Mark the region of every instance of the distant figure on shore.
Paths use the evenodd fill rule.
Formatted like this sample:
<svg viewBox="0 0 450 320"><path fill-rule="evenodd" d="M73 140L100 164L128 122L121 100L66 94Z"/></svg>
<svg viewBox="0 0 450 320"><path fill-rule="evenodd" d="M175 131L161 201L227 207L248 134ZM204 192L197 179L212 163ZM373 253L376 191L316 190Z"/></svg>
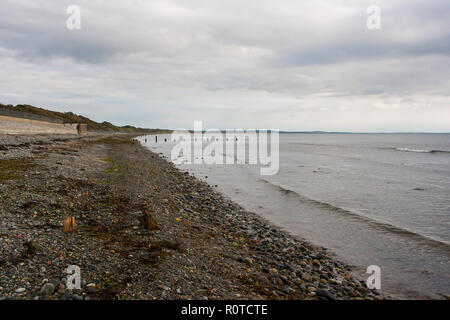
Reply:
<svg viewBox="0 0 450 320"><path fill-rule="evenodd" d="M155 141L157 144L158 140L158 137L156 135L155 137Z"/></svg>
<svg viewBox="0 0 450 320"><path fill-rule="evenodd" d="M147 138L145 138L145 142L147 142Z"/></svg>

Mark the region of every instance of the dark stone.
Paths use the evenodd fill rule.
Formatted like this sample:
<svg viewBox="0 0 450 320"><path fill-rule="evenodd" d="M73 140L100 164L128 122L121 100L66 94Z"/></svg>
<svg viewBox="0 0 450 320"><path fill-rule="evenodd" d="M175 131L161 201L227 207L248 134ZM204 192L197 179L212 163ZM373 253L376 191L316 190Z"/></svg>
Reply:
<svg viewBox="0 0 450 320"><path fill-rule="evenodd" d="M55 287L53 283L48 282L43 285L40 291L41 294L47 296L49 296L53 294L55 290Z"/></svg>
<svg viewBox="0 0 450 320"><path fill-rule="evenodd" d="M61 298L59 299L64 300L72 300L72 295L68 293L65 293L59 297Z"/></svg>
<svg viewBox="0 0 450 320"><path fill-rule="evenodd" d="M58 288L60 283L60 280L56 279L52 279L50 280L46 283L50 283L53 284L54 288Z"/></svg>
<svg viewBox="0 0 450 320"><path fill-rule="evenodd" d="M324 289L320 289L316 291L316 295L319 296L324 297L328 299L332 300L336 299L334 297L328 290Z"/></svg>
<svg viewBox="0 0 450 320"><path fill-rule="evenodd" d="M86 293L91 294L95 293L96 291L97 290L93 287L89 287L86 289Z"/></svg>

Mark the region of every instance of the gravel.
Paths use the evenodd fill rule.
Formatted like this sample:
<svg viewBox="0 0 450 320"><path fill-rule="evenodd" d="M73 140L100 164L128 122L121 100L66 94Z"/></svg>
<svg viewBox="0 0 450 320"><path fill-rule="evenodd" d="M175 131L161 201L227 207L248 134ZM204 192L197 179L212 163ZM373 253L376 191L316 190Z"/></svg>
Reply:
<svg viewBox="0 0 450 320"><path fill-rule="evenodd" d="M350 275L351 269L346 265L332 258L327 250L297 239L274 226L253 213L247 211L215 191L212 187L177 169L170 163L140 145L129 135L93 135L84 137L72 136L21 137L0 136L0 189L0 297L7 299L59 299L63 300L114 299L383 299L378 292L367 289L365 285ZM65 269L71 265L77 265L81 271L81 288L72 290L65 287L70 276ZM62 221L69 216L76 218L77 230L72 233L62 233ZM147 231L141 224L144 211L152 216L158 227Z"/></svg>

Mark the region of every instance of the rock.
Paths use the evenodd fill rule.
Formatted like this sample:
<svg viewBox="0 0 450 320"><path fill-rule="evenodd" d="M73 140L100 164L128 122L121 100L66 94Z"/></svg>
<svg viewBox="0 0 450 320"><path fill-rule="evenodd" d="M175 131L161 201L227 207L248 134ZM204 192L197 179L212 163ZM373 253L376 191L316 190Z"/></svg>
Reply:
<svg viewBox="0 0 450 320"><path fill-rule="evenodd" d="M279 277L275 276L274 277L273 275L272 280L274 284L275 285L279 287L283 286L284 284L284 283Z"/></svg>
<svg viewBox="0 0 450 320"><path fill-rule="evenodd" d="M79 295L74 295L76 294L72 295L73 300L75 300L79 301L83 300L83 297Z"/></svg>
<svg viewBox="0 0 450 320"><path fill-rule="evenodd" d="M24 288L19 288L15 290L15 293L22 293L26 291L26 289Z"/></svg>
<svg viewBox="0 0 450 320"><path fill-rule="evenodd" d="M303 280L307 282L311 282L312 278L311 275L310 275L306 273L302 273L301 276L302 280Z"/></svg>
<svg viewBox="0 0 450 320"><path fill-rule="evenodd" d="M53 294L55 290L55 287L53 283L48 282L43 285L40 291L40 294L47 296L49 296Z"/></svg>
<svg viewBox="0 0 450 320"><path fill-rule="evenodd" d="M278 275L278 270L274 268L271 268L268 270L271 275Z"/></svg>
<svg viewBox="0 0 450 320"><path fill-rule="evenodd" d="M289 294L294 291L294 289L288 286L284 287L282 291L287 294Z"/></svg>
<svg viewBox="0 0 450 320"><path fill-rule="evenodd" d="M57 292L60 296L61 295L65 293L65 286L61 283L58 287Z"/></svg>
<svg viewBox="0 0 450 320"><path fill-rule="evenodd" d="M266 287L270 285L270 282L268 278L263 275L259 274L258 274L254 276L255 281L261 286L265 286Z"/></svg>
<svg viewBox="0 0 450 320"><path fill-rule="evenodd" d="M68 293L66 293L60 296L61 301L62 300L72 300L72 295Z"/></svg>
<svg viewBox="0 0 450 320"><path fill-rule="evenodd" d="M324 297L328 299L332 300L336 299L334 297L328 290L324 289L320 289L316 291L316 294L319 296Z"/></svg>
<svg viewBox="0 0 450 320"><path fill-rule="evenodd" d="M96 291L95 287L87 287L86 289L86 293L91 294L95 293Z"/></svg>
<svg viewBox="0 0 450 320"><path fill-rule="evenodd" d="M286 266L289 271L294 272L296 271L294 270L296 270L294 266L290 265L288 265Z"/></svg>
<svg viewBox="0 0 450 320"><path fill-rule="evenodd" d="M253 264L253 260L251 258L247 257L246 259L245 257L245 262L248 264Z"/></svg>
<svg viewBox="0 0 450 320"><path fill-rule="evenodd" d="M54 288L58 288L61 282L57 279L52 279L47 282L53 284Z"/></svg>

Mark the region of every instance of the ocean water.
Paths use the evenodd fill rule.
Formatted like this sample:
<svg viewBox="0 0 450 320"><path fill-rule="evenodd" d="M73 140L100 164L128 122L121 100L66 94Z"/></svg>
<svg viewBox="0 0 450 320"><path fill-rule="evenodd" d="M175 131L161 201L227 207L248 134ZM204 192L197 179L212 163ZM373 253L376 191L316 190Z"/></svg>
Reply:
<svg viewBox="0 0 450 320"><path fill-rule="evenodd" d="M242 164L228 165L184 164L178 166L214 186L221 192L245 208L258 214L298 237L327 248L341 260L355 267L357 275L364 279L368 276L365 272L368 265L378 265L381 270L381 291L402 297L429 297L442 298L441 294L450 294L450 134L281 134L279 149L280 168L276 175L261 177L259 166ZM170 159L173 145L169 136L160 135L157 144L153 136L139 137L142 144Z"/></svg>

